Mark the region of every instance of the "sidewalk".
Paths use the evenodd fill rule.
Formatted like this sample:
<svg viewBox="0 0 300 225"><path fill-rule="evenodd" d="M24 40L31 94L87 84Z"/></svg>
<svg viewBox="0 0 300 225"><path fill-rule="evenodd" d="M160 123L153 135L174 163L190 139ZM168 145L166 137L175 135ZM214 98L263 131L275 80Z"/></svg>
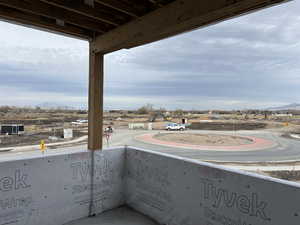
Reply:
<svg viewBox="0 0 300 225"><path fill-rule="evenodd" d="M250 165L249 166L245 165L221 165L225 167L237 169L249 171L267 171L265 172L272 171L296 171L300 170L300 165L281 165L275 166L277 165L268 166Z"/></svg>
<svg viewBox="0 0 300 225"><path fill-rule="evenodd" d="M11 151L9 152L22 151L38 150L40 149L40 145L28 145L26 146L12 147L0 148L0 152L6 152ZM46 144L46 147L50 147L63 145L76 143L81 142L87 140L88 136L86 135L81 137L80 137L76 139L69 141L59 142Z"/></svg>

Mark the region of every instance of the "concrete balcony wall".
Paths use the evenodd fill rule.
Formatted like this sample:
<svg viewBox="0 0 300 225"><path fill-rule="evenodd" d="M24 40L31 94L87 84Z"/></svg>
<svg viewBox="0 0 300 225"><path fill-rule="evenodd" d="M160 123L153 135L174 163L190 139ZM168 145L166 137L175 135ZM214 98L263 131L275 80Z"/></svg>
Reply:
<svg viewBox="0 0 300 225"><path fill-rule="evenodd" d="M51 156L44 156L20 160L1 162L0 165L0 225L60 225L84 217L88 216L89 208L91 186L90 183L90 171L91 153L87 151L70 153ZM120 148L109 151L95 152L95 182L94 187L95 209L96 213L117 207L124 204L124 196L123 192L124 182L124 177L122 173L124 170L124 148Z"/></svg>
<svg viewBox="0 0 300 225"><path fill-rule="evenodd" d="M185 159L138 149L131 148L126 150L126 203L133 208L154 219L162 224L179 225L300 225L300 185L295 183L280 180L225 168L207 163Z"/></svg>
<svg viewBox="0 0 300 225"><path fill-rule="evenodd" d="M190 160L130 147L130 148L117 148L95 153L95 177L94 192L95 214L126 204L162 224L177 225L300 225L300 185L271 178L225 168L207 163ZM90 171L91 153L84 151L61 154L10 161L0 162L0 225L59 225L88 216L91 190L90 179Z"/></svg>

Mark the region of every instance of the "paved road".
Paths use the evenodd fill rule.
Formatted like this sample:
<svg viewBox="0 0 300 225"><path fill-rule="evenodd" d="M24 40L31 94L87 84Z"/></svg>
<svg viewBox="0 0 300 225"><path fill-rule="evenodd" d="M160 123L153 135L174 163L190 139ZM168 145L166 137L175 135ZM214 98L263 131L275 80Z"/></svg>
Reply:
<svg viewBox="0 0 300 225"><path fill-rule="evenodd" d="M150 150L172 154L183 157L202 160L231 161L240 161L244 162L249 161L258 161L262 162L267 161L300 160L300 141L281 137L281 134L273 131L238 131L234 133L232 131L228 132L210 131L187 131L194 133L216 133L232 135L234 134L238 135L253 136L259 137L271 140L277 143L277 146L269 149L250 151L233 151L229 152L219 151L209 151L189 149L167 147L144 143L137 140L133 137L150 132L148 131L117 130L116 130L108 146L105 142L104 147L122 146L126 145L133 146ZM6 152L0 153L0 161L6 158L12 158L16 156L19 158L25 155L41 155L40 151L36 150L35 151L19 152ZM76 147L51 150L49 149L47 154L61 152L67 152L70 150L74 150L87 149L86 145L81 145ZM156 133L159 131L149 131L152 133Z"/></svg>
<svg viewBox="0 0 300 225"><path fill-rule="evenodd" d="M272 131L239 131L235 132L229 131L230 132L208 131L187 131L194 133L215 133L233 135L255 136L267 139L277 143L277 146L272 148L260 150L248 151L233 151L229 152L219 151L208 151L189 149L177 148L173 148L150 144L148 144L135 140L134 137L147 132L143 131L133 131L119 130L115 135L112 140L113 146L125 144L131 146L139 147L150 150L162 152L184 157L202 160L230 161L258 161L262 162L267 161L275 161L296 160L300 160L300 140L297 140L281 137L281 133L279 133ZM158 131L151 131L154 132Z"/></svg>

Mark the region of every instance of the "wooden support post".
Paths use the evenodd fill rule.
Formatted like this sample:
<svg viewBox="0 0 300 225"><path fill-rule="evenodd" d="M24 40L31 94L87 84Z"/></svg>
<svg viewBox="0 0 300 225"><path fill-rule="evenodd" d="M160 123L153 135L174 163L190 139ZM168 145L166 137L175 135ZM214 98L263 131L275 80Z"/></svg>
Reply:
<svg viewBox="0 0 300 225"><path fill-rule="evenodd" d="M104 57L102 53L93 53L91 47L91 42L90 44L90 54L89 58L90 62L89 75L89 98L88 133L88 149L93 151L98 150L102 150L103 125L103 91L104 71L103 69Z"/></svg>

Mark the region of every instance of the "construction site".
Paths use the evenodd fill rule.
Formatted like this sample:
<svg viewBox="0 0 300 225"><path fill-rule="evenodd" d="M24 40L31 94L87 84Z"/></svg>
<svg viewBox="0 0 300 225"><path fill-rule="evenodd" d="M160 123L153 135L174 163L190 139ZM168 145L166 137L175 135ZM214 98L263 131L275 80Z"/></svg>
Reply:
<svg viewBox="0 0 300 225"><path fill-rule="evenodd" d="M187 130L208 130L231 131L244 130L281 129L285 136L289 136L294 133L300 132L300 130L297 125L300 124L300 116L296 116L276 117L276 114L265 119L263 114L257 114L250 115L232 112L225 112L225 114L220 114L214 115L210 113L202 112L194 112L182 111L179 115L177 111L166 112L162 112L154 110L141 114L138 110L132 111L113 110L104 113L104 120L103 131L106 127L111 126L115 129L144 130L149 130L149 124L151 124L150 130L165 130L167 123L173 123L184 124ZM1 128L1 147L9 147L13 148L19 146L31 145L38 144L40 140L44 140L48 143L60 142L64 139L63 129L72 129L73 133L72 138L76 138L86 136L88 132L88 116L87 111L77 110L47 109L30 109L14 107L2 107L7 109L2 114L0 121ZM21 125L22 131L19 130Z"/></svg>
<svg viewBox="0 0 300 225"><path fill-rule="evenodd" d="M105 111L104 115L103 130L103 143L106 148L114 146L127 145L152 149L173 154L232 167L287 180L300 181L300 172L298 168L300 164L300 155L297 150L297 146L300 140L300 118L297 111L281 113L277 111L258 111L254 112L244 111L237 112L233 111L202 111L196 112L179 110L171 111L163 111L154 109L143 111L139 109L130 111L122 110ZM0 155L12 157L16 154L47 154L54 150L58 151L64 148L81 147L87 144L88 126L88 116L87 111L81 110L51 109L29 109L13 107L6 107L2 117L1 124L13 124L22 124L23 128L22 132L8 133L2 132L1 139ZM166 126L171 123L182 124L185 130L167 130ZM105 131L108 127L112 127L112 132L107 136ZM41 140L45 144L46 150L41 151ZM66 136L66 131L71 131L71 135ZM288 155L285 149L292 151ZM253 157L248 157L250 152ZM173 148L173 152L167 148ZM245 158L244 154L249 154ZM223 155L227 152L228 156Z"/></svg>

